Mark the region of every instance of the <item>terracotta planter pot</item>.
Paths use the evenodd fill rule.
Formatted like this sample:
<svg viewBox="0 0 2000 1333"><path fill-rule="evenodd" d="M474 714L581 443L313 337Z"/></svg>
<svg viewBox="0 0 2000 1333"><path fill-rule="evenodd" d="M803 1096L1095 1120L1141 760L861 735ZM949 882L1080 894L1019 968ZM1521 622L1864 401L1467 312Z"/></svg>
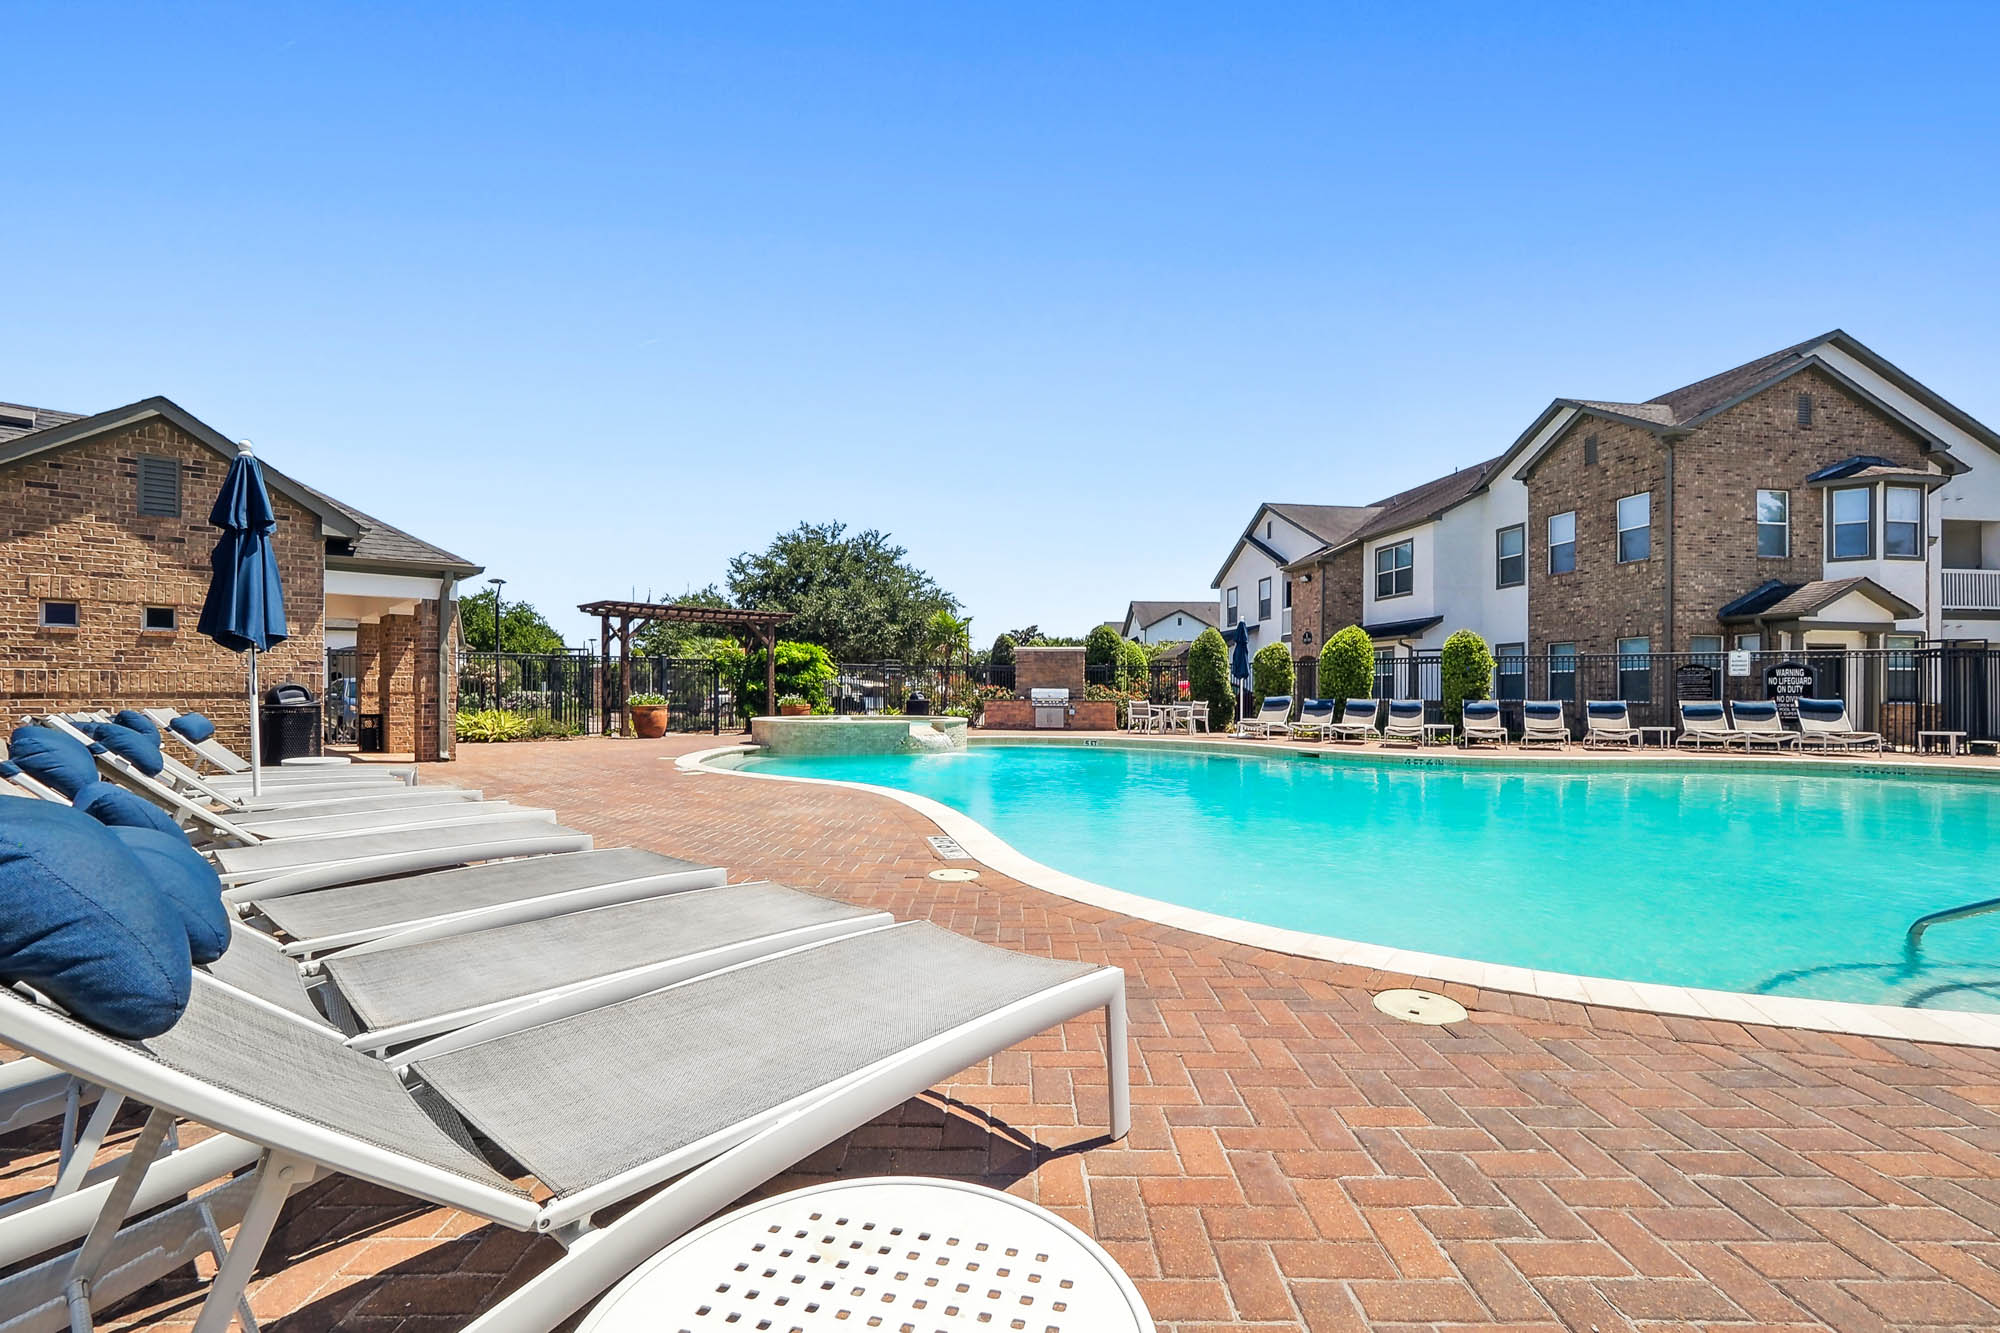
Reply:
<svg viewBox="0 0 2000 1333"><path fill-rule="evenodd" d="M667 732L669 717L669 707L665 705L630 705L630 709L634 730L640 738L662 738Z"/></svg>
<svg viewBox="0 0 2000 1333"><path fill-rule="evenodd" d="M800 704L779 704L779 716L806 716L811 714L811 706Z"/></svg>

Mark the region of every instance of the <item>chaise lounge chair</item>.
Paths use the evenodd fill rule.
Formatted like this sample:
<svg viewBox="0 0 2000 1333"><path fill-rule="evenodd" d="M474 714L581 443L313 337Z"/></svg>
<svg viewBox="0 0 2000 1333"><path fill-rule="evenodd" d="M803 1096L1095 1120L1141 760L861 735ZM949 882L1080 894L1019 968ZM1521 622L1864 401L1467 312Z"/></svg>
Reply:
<svg viewBox="0 0 2000 1333"><path fill-rule="evenodd" d="M1389 701L1387 707L1387 719L1382 732L1382 744L1422 746L1425 740L1424 724L1425 718L1425 703L1421 700L1398 699Z"/></svg>
<svg viewBox="0 0 2000 1333"><path fill-rule="evenodd" d="M1759 701L1737 701L1730 704L1731 724L1749 751L1762 746L1777 750L1797 747L1800 740L1799 734L1785 729L1776 701L1763 700Z"/></svg>
<svg viewBox="0 0 2000 1333"><path fill-rule="evenodd" d="M555 1236L567 1253L468 1325L478 1333L525 1333L553 1328L692 1225L825 1144L969 1065L1094 1008L1106 1011L1109 1118L1114 1139L1129 1129L1123 977L1118 969L1015 955L918 922L802 947L605 1005L587 988L551 1006L543 1025L486 1032L476 1024L429 1045L406 1071L425 1091L414 1095L390 1066L348 1048L322 1026L276 1011L197 974L187 1013L159 1038L117 1040L14 991L0 992L0 1040L152 1109L80 1248L0 1281L0 1307L26 1318L67 1316L87 1328L88 1307L183 1266L214 1228L236 1227L194 1331L220 1333L230 1323L287 1196L322 1174L345 1173L515 1229ZM262 1148L255 1172L146 1219L137 1258L118 1233L136 1206L157 1206L173 1196L148 1189L162 1143L177 1115ZM472 1145L483 1139L540 1185L531 1197ZM599 1228L596 1214L629 1204L615 1220ZM99 1281L107 1261L121 1261L114 1283Z"/></svg>
<svg viewBox="0 0 2000 1333"><path fill-rule="evenodd" d="M213 725L199 713L180 714L170 708L137 709L155 723L164 734L224 776L210 779L225 788L240 782L247 791L251 765L213 737ZM296 772L302 780L320 782L345 780L375 782L385 778L413 784L417 774L413 767L353 763L342 765L316 765L308 770L266 769L262 776L267 780L275 776L288 779Z"/></svg>
<svg viewBox="0 0 2000 1333"><path fill-rule="evenodd" d="M1341 719L1331 724L1329 729L1334 739L1346 741L1363 741L1382 738L1376 722L1380 702L1373 699L1344 699Z"/></svg>
<svg viewBox="0 0 2000 1333"><path fill-rule="evenodd" d="M1798 700L1799 742L1801 748L1881 751L1885 746L1885 739L1878 733L1852 729L1844 699L1819 699L1802 697Z"/></svg>
<svg viewBox="0 0 2000 1333"><path fill-rule="evenodd" d="M1508 739L1498 702L1491 700L1468 700L1461 705L1461 744L1467 747L1484 743L1503 745Z"/></svg>
<svg viewBox="0 0 2000 1333"><path fill-rule="evenodd" d="M1621 700L1591 700L1586 703L1586 733L1583 742L1586 747L1618 746L1635 747L1641 743L1642 733L1630 724L1628 703Z"/></svg>
<svg viewBox="0 0 2000 1333"><path fill-rule="evenodd" d="M1684 701L1678 703L1681 731L1675 742L1678 747L1700 749L1710 745L1726 748L1732 745L1748 745L1742 735L1729 725L1723 702L1706 700Z"/></svg>
<svg viewBox="0 0 2000 1333"><path fill-rule="evenodd" d="M1299 715L1291 725L1291 732L1294 737L1311 740L1324 740L1330 737L1338 701L1308 698L1301 701Z"/></svg>
<svg viewBox="0 0 2000 1333"><path fill-rule="evenodd" d="M1287 695L1266 697L1262 702L1256 716L1239 720L1236 730L1239 735L1249 737L1285 736L1288 732L1292 699Z"/></svg>
<svg viewBox="0 0 2000 1333"><path fill-rule="evenodd" d="M1571 738L1565 716L1564 702L1560 700L1531 700L1523 702L1523 727L1520 744L1524 747L1537 744L1547 744L1564 747L1570 743Z"/></svg>

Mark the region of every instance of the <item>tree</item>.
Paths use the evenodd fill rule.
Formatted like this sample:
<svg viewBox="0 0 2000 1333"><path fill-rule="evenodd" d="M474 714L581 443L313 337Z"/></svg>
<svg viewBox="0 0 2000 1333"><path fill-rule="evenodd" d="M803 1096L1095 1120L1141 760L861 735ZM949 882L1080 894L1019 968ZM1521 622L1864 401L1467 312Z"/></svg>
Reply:
<svg viewBox="0 0 2000 1333"><path fill-rule="evenodd" d="M1151 662L1145 645L1136 640L1129 640L1121 643L1119 661L1119 683L1128 689L1150 684Z"/></svg>
<svg viewBox="0 0 2000 1333"><path fill-rule="evenodd" d="M712 656L716 641L733 642L728 636L714 634L714 626L691 622L669 621L651 621L632 635L632 649L636 656L695 657ZM723 608L731 603L713 583L699 590L689 590L674 599L675 603Z"/></svg>
<svg viewBox="0 0 2000 1333"><path fill-rule="evenodd" d="M1339 631L1326 641L1319 662L1317 688L1321 697L1339 700L1372 698L1374 689L1375 663L1373 642L1367 632L1354 624Z"/></svg>
<svg viewBox="0 0 2000 1333"><path fill-rule="evenodd" d="M566 649L560 636L531 604L525 601L502 602L499 650L503 652L541 654L562 652ZM495 652L495 589L489 588L460 598L459 612L465 646L471 652Z"/></svg>
<svg viewBox="0 0 2000 1333"><path fill-rule="evenodd" d="M1233 721L1233 693L1229 678L1229 650L1220 632L1212 627L1204 630L1192 643L1189 653L1189 671L1190 693L1193 700L1208 703L1211 729L1220 731Z"/></svg>
<svg viewBox="0 0 2000 1333"><path fill-rule="evenodd" d="M841 523L803 524L777 536L763 552L746 552L730 560L727 576L729 593L739 607L780 610L791 613L784 632L795 641L819 644L839 661L919 660L930 616L939 609L956 612L960 605L927 574L906 562L907 549L893 544L888 535L872 528L850 537Z"/></svg>
<svg viewBox="0 0 2000 1333"><path fill-rule="evenodd" d="M1123 641L1117 627L1104 623L1092 629L1086 637L1084 644L1086 664L1092 666L1109 666L1116 669L1119 664Z"/></svg>
<svg viewBox="0 0 2000 1333"><path fill-rule="evenodd" d="M1014 666L1016 659L1014 654L1018 643L1009 633L1003 633L995 639L989 654L989 663L994 666Z"/></svg>
<svg viewBox="0 0 2000 1333"><path fill-rule="evenodd" d="M1006 631L1002 637L1009 639L1015 647L1036 646L1042 642L1041 632L1038 624L1031 624L1023 628Z"/></svg>
<svg viewBox="0 0 2000 1333"><path fill-rule="evenodd" d="M826 703L828 686L836 679L837 667L825 649L816 644L779 640L776 645L776 686L778 696L798 695L815 707ZM765 654L761 647L742 656L735 684L735 696L739 713L748 717L767 707ZM774 699L768 705L775 708Z"/></svg>
<svg viewBox="0 0 2000 1333"><path fill-rule="evenodd" d="M970 656L970 636L971 617L959 618L947 609L941 608L933 613L926 627L924 641L926 661L936 659L940 664L941 691L948 697L951 660L956 654L962 662Z"/></svg>
<svg viewBox="0 0 2000 1333"><path fill-rule="evenodd" d="M1290 696L1295 679L1294 666L1289 647L1283 643L1272 643L1259 650L1251 661L1252 687L1256 697L1256 707L1261 708L1265 697Z"/></svg>
<svg viewBox="0 0 2000 1333"><path fill-rule="evenodd" d="M1484 639L1471 629L1461 629L1452 633L1443 644L1440 655L1441 701L1445 720L1454 723L1460 722L1463 701L1489 698L1495 660Z"/></svg>

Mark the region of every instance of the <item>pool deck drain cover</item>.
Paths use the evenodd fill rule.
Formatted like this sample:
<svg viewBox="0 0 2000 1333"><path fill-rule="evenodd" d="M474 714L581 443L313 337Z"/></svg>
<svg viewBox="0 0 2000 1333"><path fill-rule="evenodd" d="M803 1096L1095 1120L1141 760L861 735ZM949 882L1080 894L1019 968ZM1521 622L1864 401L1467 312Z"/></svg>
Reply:
<svg viewBox="0 0 2000 1333"><path fill-rule="evenodd" d="M977 880L979 872L968 868L942 868L928 873L928 878L935 881L950 882L959 882Z"/></svg>
<svg viewBox="0 0 2000 1333"><path fill-rule="evenodd" d="M970 853L954 838L947 836L932 836L926 839L937 855L943 860L963 860L972 859Z"/></svg>
<svg viewBox="0 0 2000 1333"><path fill-rule="evenodd" d="M1374 1005L1381 1013L1406 1021L1429 1025L1447 1025L1465 1020L1468 1016L1464 1006L1446 996L1417 989L1397 988L1378 993L1374 997Z"/></svg>

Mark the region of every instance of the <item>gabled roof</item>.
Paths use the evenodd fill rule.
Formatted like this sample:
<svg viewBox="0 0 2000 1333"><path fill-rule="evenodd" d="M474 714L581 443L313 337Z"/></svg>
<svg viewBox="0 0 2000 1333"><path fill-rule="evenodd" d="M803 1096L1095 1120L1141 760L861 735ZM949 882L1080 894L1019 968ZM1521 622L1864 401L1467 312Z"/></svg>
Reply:
<svg viewBox="0 0 2000 1333"><path fill-rule="evenodd" d="M1362 625L1364 632L1377 639L1396 639L1412 637L1422 634L1443 621L1443 615L1432 616Z"/></svg>
<svg viewBox="0 0 2000 1333"><path fill-rule="evenodd" d="M1906 466L1878 456L1854 456L1810 472L1804 479L1808 485L1828 484L1836 481L1892 479L1916 483L1932 488L1945 484L1955 472L1932 472ZM1942 458L1957 462L1948 454L1942 454Z"/></svg>
<svg viewBox="0 0 2000 1333"><path fill-rule="evenodd" d="M81 414L71 413L10 403L0 403L0 443L56 425L77 420Z"/></svg>
<svg viewBox="0 0 2000 1333"><path fill-rule="evenodd" d="M1328 545L1344 544L1356 529L1373 514L1374 510L1360 506L1336 506L1265 502L1260 504L1211 582L1211 588L1220 588L1223 579L1245 545L1254 546L1281 567L1287 567L1287 558L1256 535L1260 522L1267 511L1281 517Z"/></svg>
<svg viewBox="0 0 2000 1333"><path fill-rule="evenodd" d="M1157 623L1178 612L1184 613L1205 625L1219 627L1220 615L1215 603L1208 601L1135 601L1129 603L1125 619L1118 627L1122 634L1124 625L1133 625L1142 629Z"/></svg>
<svg viewBox="0 0 2000 1333"><path fill-rule="evenodd" d="M1375 514L1352 535L1354 540L1363 540L1437 517L1483 490L1505 455L1477 463L1374 502Z"/></svg>
<svg viewBox="0 0 2000 1333"><path fill-rule="evenodd" d="M1844 335L1839 329L1769 354L1668 392L1649 400L1649 404L1664 407L1670 414L1669 424L1683 424L1748 395L1810 353L1812 349Z"/></svg>
<svg viewBox="0 0 2000 1333"><path fill-rule="evenodd" d="M351 521L360 531L351 540L330 545L328 555L344 563L356 566L385 565L419 567L428 572L450 573L461 578L482 572L483 568L388 523L300 483L302 487L334 507Z"/></svg>
<svg viewBox="0 0 2000 1333"><path fill-rule="evenodd" d="M1857 592L1880 605L1895 619L1909 619L1922 615L1922 611L1865 575L1847 578L1791 584L1771 579L1722 607L1717 614L1720 621L1730 623L1759 619L1786 620L1811 615L1851 593Z"/></svg>

